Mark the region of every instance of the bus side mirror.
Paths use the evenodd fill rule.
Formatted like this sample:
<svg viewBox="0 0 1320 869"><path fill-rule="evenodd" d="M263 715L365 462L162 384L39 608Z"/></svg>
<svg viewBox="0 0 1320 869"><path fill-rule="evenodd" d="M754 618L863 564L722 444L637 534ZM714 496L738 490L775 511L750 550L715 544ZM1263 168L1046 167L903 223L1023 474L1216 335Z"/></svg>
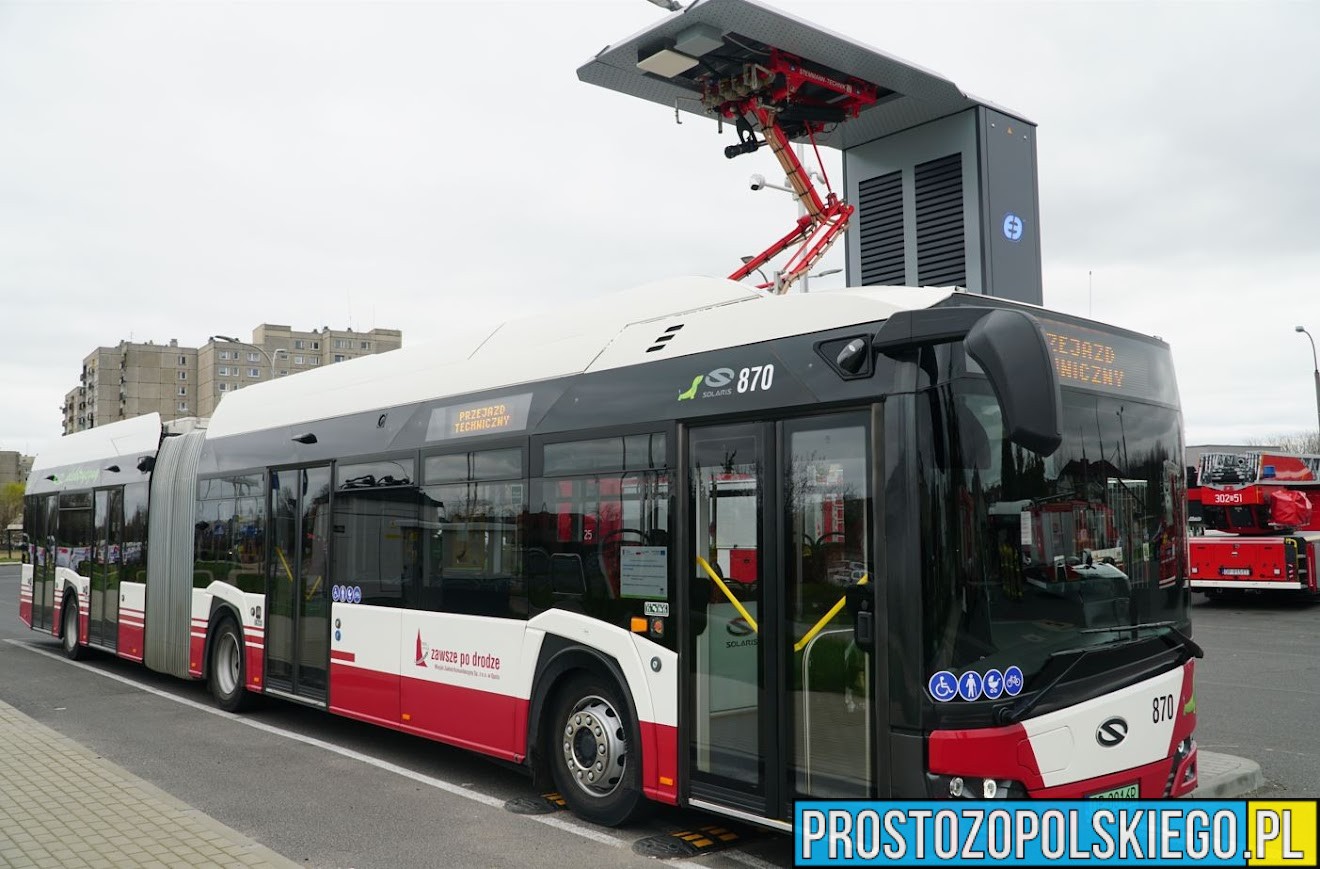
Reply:
<svg viewBox="0 0 1320 869"><path fill-rule="evenodd" d="M882 353L904 352L935 344L962 340L966 351L983 369L1000 406L1006 435L1012 442L1044 457L1053 454L1062 442L1062 413L1058 380L1042 330L1036 320L1024 312L1002 308L961 306L899 311L892 315L876 334L873 344Z"/></svg>
<svg viewBox="0 0 1320 869"><path fill-rule="evenodd" d="M1062 440L1062 416L1059 384L1044 336L1035 320L1023 312L999 309L990 312L972 326L964 340L965 350L984 370L1000 406L1006 434L1012 442L1042 456L1049 456L1057 450Z"/></svg>

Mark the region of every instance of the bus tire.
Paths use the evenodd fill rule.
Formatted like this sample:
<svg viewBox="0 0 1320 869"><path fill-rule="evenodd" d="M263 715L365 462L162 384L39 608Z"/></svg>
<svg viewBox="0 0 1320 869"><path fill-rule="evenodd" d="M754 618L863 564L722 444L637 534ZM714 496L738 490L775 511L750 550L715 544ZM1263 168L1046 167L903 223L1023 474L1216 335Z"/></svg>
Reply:
<svg viewBox="0 0 1320 869"><path fill-rule="evenodd" d="M218 707L229 712L240 712L252 705L252 694L246 690L246 677L245 644L243 635L232 617L224 616L216 624L209 659L209 688Z"/></svg>
<svg viewBox="0 0 1320 869"><path fill-rule="evenodd" d="M584 820L610 827L620 826L638 817L648 805L641 789L640 740L637 725L628 718L628 711L613 680L593 673L582 672L568 678L559 688L550 707L546 748L556 786L572 811Z"/></svg>
<svg viewBox="0 0 1320 869"><path fill-rule="evenodd" d="M83 657L83 646L79 644L78 609L76 598L68 595L64 600L62 607L62 627L61 644L64 655L71 660L78 660Z"/></svg>

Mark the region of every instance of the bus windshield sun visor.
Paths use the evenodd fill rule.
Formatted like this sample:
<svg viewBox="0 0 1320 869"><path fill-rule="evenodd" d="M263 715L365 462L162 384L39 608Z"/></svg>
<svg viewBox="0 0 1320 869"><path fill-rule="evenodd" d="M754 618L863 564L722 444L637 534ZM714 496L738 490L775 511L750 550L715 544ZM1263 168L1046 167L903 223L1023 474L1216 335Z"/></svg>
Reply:
<svg viewBox="0 0 1320 869"><path fill-rule="evenodd" d="M1052 455L1062 442L1062 410L1058 378L1048 351L1048 345L1037 321L1025 312L997 308L963 307L902 311L891 316L875 335L875 349L888 353L962 340L967 352L982 368L1000 405L1008 438L1014 443L1042 456Z"/></svg>

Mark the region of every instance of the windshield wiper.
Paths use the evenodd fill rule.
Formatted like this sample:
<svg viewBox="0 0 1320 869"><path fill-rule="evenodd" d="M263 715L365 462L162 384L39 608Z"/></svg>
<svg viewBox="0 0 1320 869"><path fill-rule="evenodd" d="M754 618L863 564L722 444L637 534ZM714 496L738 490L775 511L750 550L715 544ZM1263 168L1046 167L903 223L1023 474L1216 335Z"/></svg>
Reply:
<svg viewBox="0 0 1320 869"><path fill-rule="evenodd" d="M1168 629L1160 638L1166 638L1171 636L1177 640L1179 645L1186 649L1189 657L1204 658L1204 651L1196 642L1177 628L1175 621L1161 621L1155 622L1096 628L1082 629L1077 633L1086 634L1133 631L1135 637L1136 631L1159 628Z"/></svg>
<svg viewBox="0 0 1320 869"><path fill-rule="evenodd" d="M1077 632L1081 634L1089 634L1111 632L1136 631L1145 629L1164 628L1166 627L1171 628L1176 624L1172 621L1160 621L1155 622L1125 625L1117 625L1082 629Z"/></svg>
<svg viewBox="0 0 1320 869"><path fill-rule="evenodd" d="M1057 676L1049 683L1034 694L1028 697L1024 697L1011 707L1002 707L997 710L996 717L1000 724L1014 723L1022 719L1033 709L1083 660L1092 653L1099 650L1111 650L1116 647L1137 644L1137 639L1129 641L1119 641L1058 651L1051 654L1046 661L1068 655L1076 655L1075 659ZM1083 633L1115 629L1092 629L1081 631Z"/></svg>
<svg viewBox="0 0 1320 869"><path fill-rule="evenodd" d="M1047 685L1029 697L1025 697L1010 707L1001 707L995 712L999 724L1008 724L1017 722L1029 712L1089 654L1097 647L1085 647L1058 651L1051 654L1047 660L1070 654L1077 655L1075 659L1056 677Z"/></svg>
<svg viewBox="0 0 1320 869"><path fill-rule="evenodd" d="M1030 697L1025 697L1011 707L1002 707L995 712L999 724L1015 723L1023 718L1079 664L1090 653L1101 650L1111 650L1118 646L1134 645L1140 641L1134 636L1136 632L1143 629L1168 628L1161 638L1174 637L1189 657L1204 658L1204 653L1201 647L1178 629L1173 621L1165 621L1101 628L1082 629L1077 633L1084 634L1133 631L1134 638L1125 642L1121 641L1058 651L1050 655L1050 659L1072 654L1077 656L1057 677Z"/></svg>

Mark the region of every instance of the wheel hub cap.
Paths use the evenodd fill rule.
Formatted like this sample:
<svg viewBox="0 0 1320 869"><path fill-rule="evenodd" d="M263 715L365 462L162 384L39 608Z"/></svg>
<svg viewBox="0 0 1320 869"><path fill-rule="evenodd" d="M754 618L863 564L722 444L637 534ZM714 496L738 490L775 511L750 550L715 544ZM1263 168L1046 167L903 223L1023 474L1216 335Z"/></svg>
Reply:
<svg viewBox="0 0 1320 869"><path fill-rule="evenodd" d="M577 785L592 796L605 796L615 791L621 783L626 766L627 746L622 723L618 715L606 701L599 697L588 697L579 702L569 715L562 732L562 750L566 766Z"/></svg>

